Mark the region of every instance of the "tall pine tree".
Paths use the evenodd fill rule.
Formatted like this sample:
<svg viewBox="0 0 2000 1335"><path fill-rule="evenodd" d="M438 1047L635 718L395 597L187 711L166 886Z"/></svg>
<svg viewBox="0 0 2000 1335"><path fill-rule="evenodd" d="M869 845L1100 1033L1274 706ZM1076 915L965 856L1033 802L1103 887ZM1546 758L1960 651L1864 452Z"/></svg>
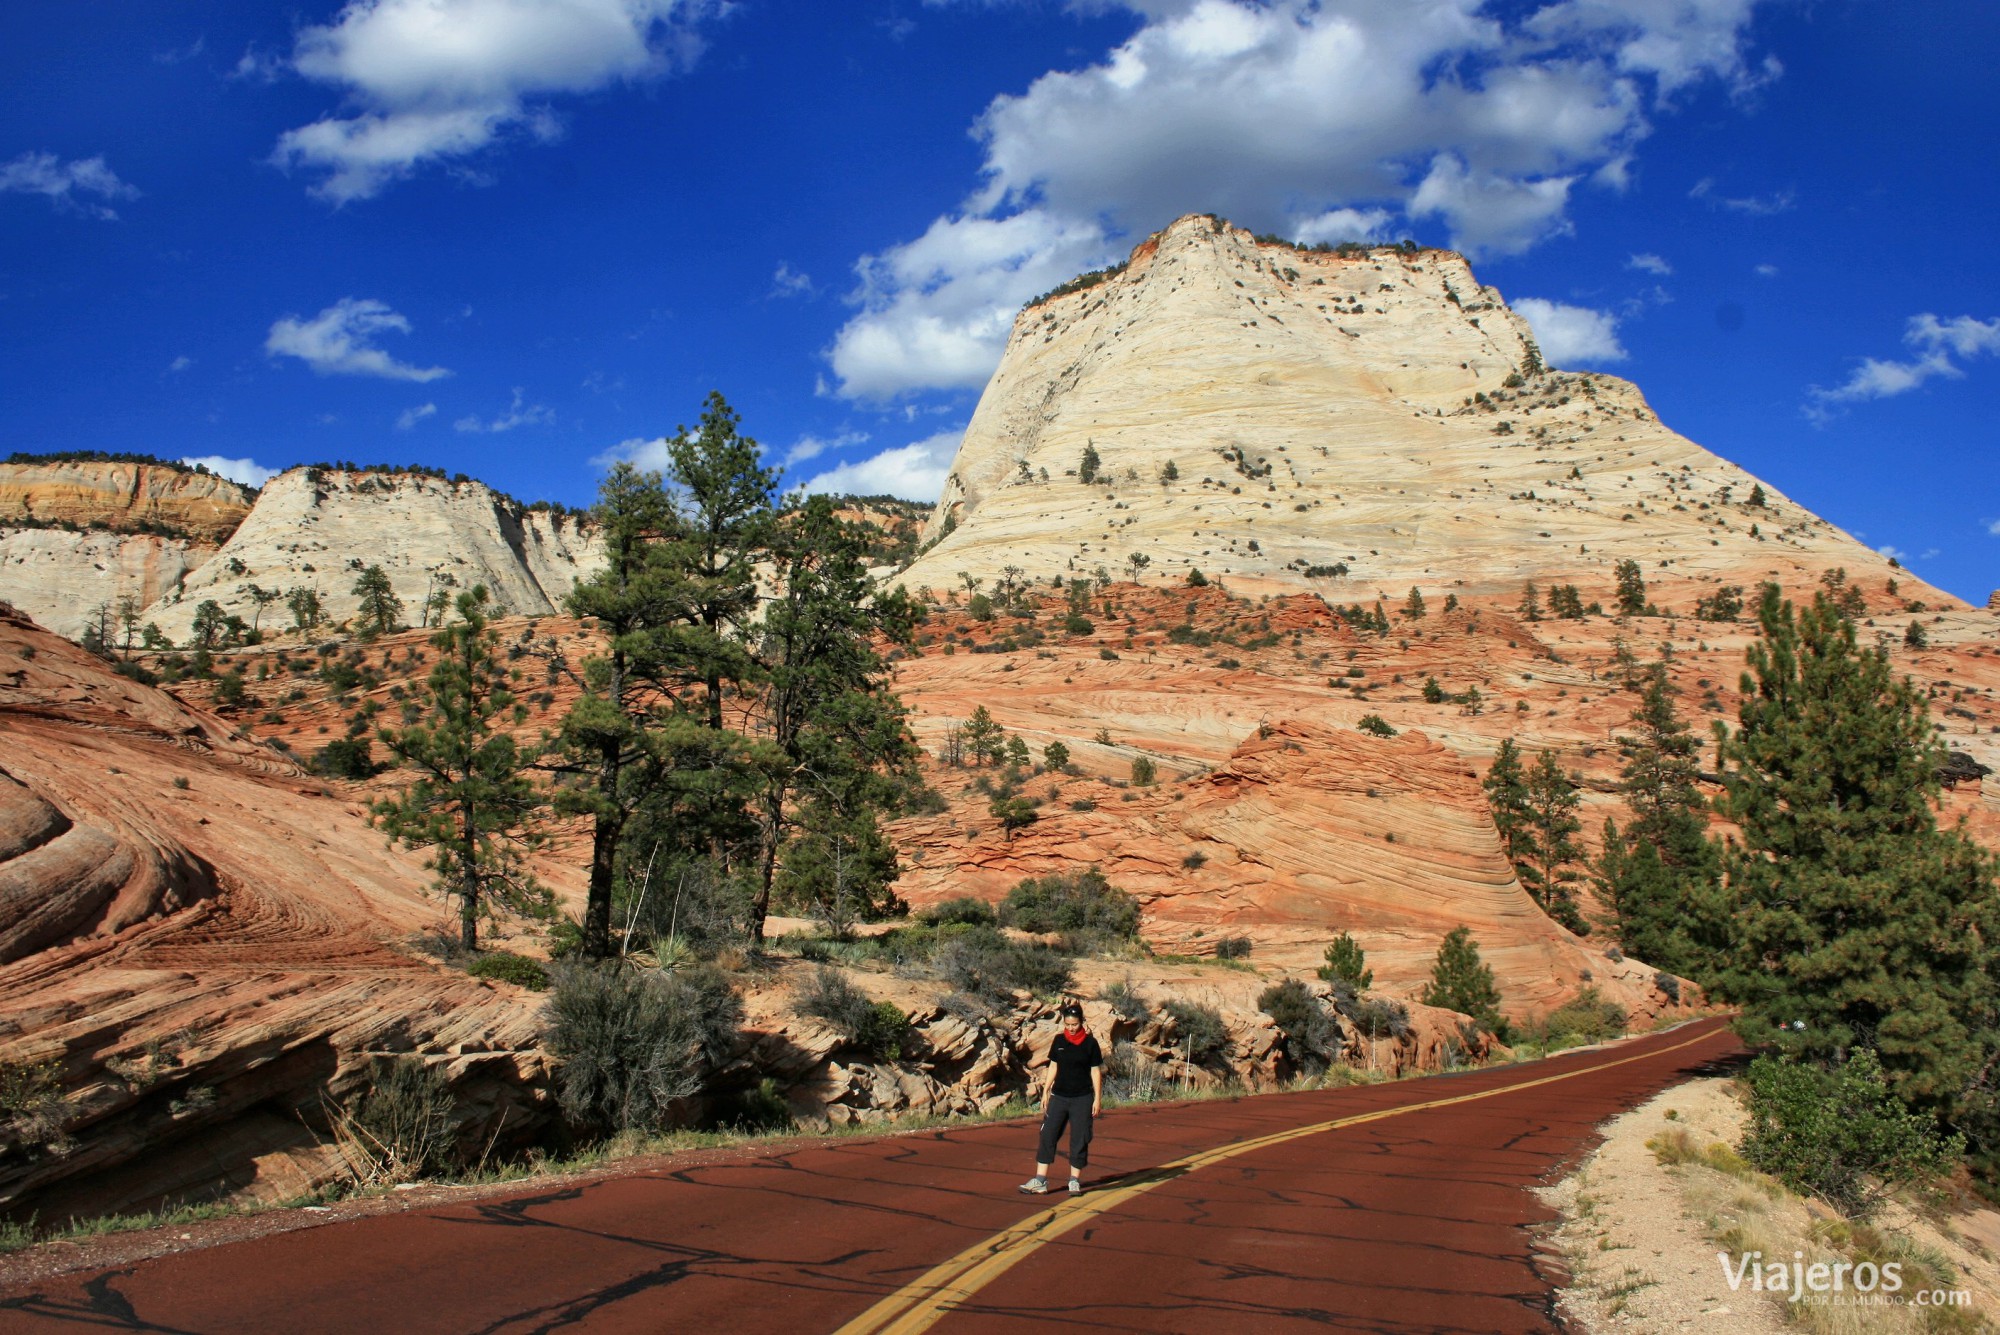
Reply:
<svg viewBox="0 0 2000 1335"><path fill-rule="evenodd" d="M532 819L547 801L526 775L532 759L497 724L509 716L520 722L496 636L486 621L487 593L483 585L457 596L458 621L442 629L430 641L440 654L426 682L428 718L401 729L382 729L377 735L393 755L418 773L415 782L398 796L377 801L372 807L374 822L392 838L412 847L431 847L439 889L458 899L461 943L468 952L477 949L477 918L494 905L537 915L547 911L549 896L521 866L521 853L540 842Z"/></svg>
<svg viewBox="0 0 2000 1335"><path fill-rule="evenodd" d="M1424 1004L1453 1010L1469 1016L1485 1029L1498 1035L1506 1025L1499 1012L1500 996L1491 966L1485 964L1467 926L1461 925L1451 930L1442 941L1434 960L1432 978L1421 998Z"/></svg>
<svg viewBox="0 0 2000 1335"><path fill-rule="evenodd" d="M1958 830L1939 830L1933 810L1941 749L1932 736L1923 694L1894 671L1883 649L1858 649L1854 624L1834 595L1822 590L1802 613L1767 583L1757 611L1764 638L1750 650L1737 731L1719 737L1725 793L1720 806L1742 831L1724 850L1725 904L1734 937L1715 982L1716 993L1742 1006L1745 1037L1822 1064L1838 1063L1857 1047L1876 1050L1892 1087L1905 1101L1954 1119L1989 1163L2000 1146L1996 1131L1993 1070L2000 1062L2000 1028L1996 1028L1996 860Z"/></svg>

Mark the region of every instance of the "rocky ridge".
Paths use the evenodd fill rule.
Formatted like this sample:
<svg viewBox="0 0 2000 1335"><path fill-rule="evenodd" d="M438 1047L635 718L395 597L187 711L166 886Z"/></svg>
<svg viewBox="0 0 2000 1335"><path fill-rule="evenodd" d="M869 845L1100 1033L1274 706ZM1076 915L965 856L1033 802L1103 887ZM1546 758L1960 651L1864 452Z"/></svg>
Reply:
<svg viewBox="0 0 2000 1335"><path fill-rule="evenodd" d="M1138 246L1120 273L1024 308L965 435L923 539L936 544L905 573L911 586L952 587L961 571L990 581L1011 565L1034 577L1128 571L1133 552L1146 558L1135 578L1177 584L1194 568L1254 592L1311 587L1336 600L1420 587L1489 593L1552 577L1601 578L1626 557L1664 578L1691 583L1807 581L1838 565L1857 579L1891 574L1886 559L1737 467L1666 428L1633 385L1610 376L1546 368L1527 324L1453 252L1380 247L1342 255L1267 242L1205 215L1184 217ZM1086 448L1100 459L1094 484L1078 476ZM1925 588L1932 605L1963 607L1953 596Z"/></svg>

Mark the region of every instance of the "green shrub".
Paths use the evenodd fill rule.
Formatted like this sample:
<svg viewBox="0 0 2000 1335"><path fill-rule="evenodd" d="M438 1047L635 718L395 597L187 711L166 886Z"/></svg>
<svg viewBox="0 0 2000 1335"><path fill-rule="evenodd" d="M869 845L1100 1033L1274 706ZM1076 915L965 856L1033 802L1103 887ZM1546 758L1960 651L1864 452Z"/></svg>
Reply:
<svg viewBox="0 0 2000 1335"><path fill-rule="evenodd" d="M1073 979L1072 961L1045 945L1013 943L993 928L965 927L941 939L931 956L931 964L940 978L956 989L980 997L1000 999L1018 990L1048 997L1069 990Z"/></svg>
<svg viewBox="0 0 2000 1335"><path fill-rule="evenodd" d="M981 899L967 896L943 901L920 912L918 916L919 921L934 926L956 924L993 925L998 921L994 907Z"/></svg>
<svg viewBox="0 0 2000 1335"><path fill-rule="evenodd" d="M529 957L506 951L493 951L479 956L466 966L466 972L475 977L504 981L538 992L547 990L549 985L548 967L542 962Z"/></svg>
<svg viewBox="0 0 2000 1335"><path fill-rule="evenodd" d="M1318 971L1319 978L1327 982L1342 985L1354 992L1365 992L1372 984L1372 971L1366 968L1366 954L1348 933L1344 932L1326 948L1324 955L1325 963Z"/></svg>
<svg viewBox="0 0 2000 1335"><path fill-rule="evenodd" d="M1128 981L1118 981L1107 985L1100 994L1100 998L1109 1006L1118 1017L1129 1022L1138 1023L1143 1021L1151 1014L1150 1009Z"/></svg>
<svg viewBox="0 0 2000 1335"><path fill-rule="evenodd" d="M1304 983L1296 979L1287 979L1264 990L1258 998L1259 1008L1271 1017L1285 1038L1287 1052L1301 1069L1316 1072L1324 1070L1339 1058L1342 1047L1339 1026L1323 1004Z"/></svg>
<svg viewBox="0 0 2000 1335"><path fill-rule="evenodd" d="M767 1077L760 1080L754 1088L734 1093L718 1101L711 1112L709 1120L712 1127L750 1133L785 1131L795 1124L789 1106L773 1080Z"/></svg>
<svg viewBox="0 0 2000 1335"><path fill-rule="evenodd" d="M1397 736L1397 730L1378 715L1371 713L1363 716L1357 723L1358 729L1375 736L1387 738Z"/></svg>
<svg viewBox="0 0 2000 1335"><path fill-rule="evenodd" d="M1934 1120L1905 1107L1886 1084L1878 1058L1871 1049L1855 1049L1844 1064L1830 1071L1811 1064L1765 1056L1752 1063L1747 1076L1751 1120L1741 1148L1747 1160L1797 1190L1819 1196L1852 1217L1864 1218L1878 1208L1889 1185L1926 1181L1948 1171L1964 1154L1962 1136L1942 1137Z"/></svg>
<svg viewBox="0 0 2000 1335"><path fill-rule="evenodd" d="M1074 875L1055 874L1023 880L1010 891L998 910L999 923L1032 932L1097 933L1116 938L1136 938L1141 915L1137 901L1130 895L1111 886L1099 868L1094 866Z"/></svg>
<svg viewBox="0 0 2000 1335"><path fill-rule="evenodd" d="M1131 770L1131 781L1135 786L1145 787L1153 785L1157 777L1157 769L1154 761L1144 755L1133 759Z"/></svg>
<svg viewBox="0 0 2000 1335"><path fill-rule="evenodd" d="M849 1046L888 1061L897 1062L915 1034L908 1015L889 1002L874 1002L835 969L820 967L800 990L794 1003L798 1013L822 1019L842 1035Z"/></svg>
<svg viewBox="0 0 2000 1335"><path fill-rule="evenodd" d="M1196 1003L1176 999L1166 1002L1163 1009L1171 1021L1175 1036L1174 1046L1196 1064L1203 1064L1227 1052L1229 1041L1228 1031L1218 1011L1213 1008Z"/></svg>
<svg viewBox="0 0 2000 1335"><path fill-rule="evenodd" d="M711 966L698 966L669 974L605 964L565 966L554 972L551 997L544 1010L547 1046L563 1062L559 1074L561 1106L575 1122L610 1130L662 1130L672 1123L675 1102L699 1091L708 1072L723 1059L737 1038L743 1006L725 976Z"/></svg>
<svg viewBox="0 0 2000 1335"><path fill-rule="evenodd" d="M325 776L357 780L369 778L378 771L372 759L372 742L366 737L353 737L331 741L317 753L310 766L314 771Z"/></svg>
<svg viewBox="0 0 2000 1335"><path fill-rule="evenodd" d="M1220 937L1215 948L1215 957L1219 960L1232 960L1248 958L1252 952L1254 943L1249 937L1241 935Z"/></svg>
<svg viewBox="0 0 2000 1335"><path fill-rule="evenodd" d="M1582 989L1577 997L1550 1013L1543 1022L1542 1029L1550 1039L1567 1037L1589 1042L1601 1041L1621 1035L1626 1027L1627 1013L1623 1007L1604 999L1596 985L1590 985Z"/></svg>
<svg viewBox="0 0 2000 1335"><path fill-rule="evenodd" d="M377 1058L372 1066L370 1087L345 1123L352 1143L374 1161L375 1174L396 1182L426 1175L448 1167L453 1156L455 1099L442 1069L415 1057Z"/></svg>

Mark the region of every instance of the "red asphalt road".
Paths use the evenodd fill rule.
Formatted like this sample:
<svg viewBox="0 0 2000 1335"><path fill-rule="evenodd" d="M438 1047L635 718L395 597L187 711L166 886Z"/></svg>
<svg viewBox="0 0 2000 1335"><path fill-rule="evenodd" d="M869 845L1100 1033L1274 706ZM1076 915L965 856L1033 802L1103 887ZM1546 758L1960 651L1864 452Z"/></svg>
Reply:
<svg viewBox="0 0 2000 1335"><path fill-rule="evenodd" d="M1722 1021L1708 1020L1667 1033L1541 1062L1384 1085L1109 1111L1101 1120L1086 1179L1107 1186L1132 1182L1192 1152L1347 1116L1494 1090L1492 1096L1300 1137L1189 1171L1160 1174L1154 1186L1028 1254L937 1324L942 1332L1339 1330L1448 1332L1551 1330L1552 1288L1535 1265L1535 1228L1550 1217L1528 1190L1589 1146L1599 1122L1738 1051ZM1017 1195L1033 1155L1034 1127L1016 1122L808 1146L745 1162L613 1177L535 1194L299 1230L0 1292L0 1331L311 1332L765 1331L832 1332L962 1250L1067 1200ZM1527 1089L1506 1088L1570 1071L1580 1075Z"/></svg>

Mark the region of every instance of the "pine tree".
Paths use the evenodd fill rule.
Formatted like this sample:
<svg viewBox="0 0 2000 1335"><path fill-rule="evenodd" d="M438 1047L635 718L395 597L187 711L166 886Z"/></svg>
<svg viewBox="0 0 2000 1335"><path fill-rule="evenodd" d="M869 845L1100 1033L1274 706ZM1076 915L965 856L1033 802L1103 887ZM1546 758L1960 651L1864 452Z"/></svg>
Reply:
<svg viewBox="0 0 2000 1335"><path fill-rule="evenodd" d="M1837 592L1822 590L1802 613L1766 584L1757 611L1764 638L1750 649L1737 731L1720 739L1725 794L1720 805L1742 832L1723 852L1727 912L1734 936L1714 987L1718 995L1742 1005L1744 1036L1822 1064L1836 1064L1857 1047L1877 1050L1892 1086L1907 1103L1945 1113L1967 1132L1976 1154L1990 1164L2000 1145L1992 1070L2000 1062L1995 951L2000 863L1959 830L1938 830L1933 809L1941 750L1930 729L1924 697L1907 679L1897 678L1883 649L1861 650Z"/></svg>
<svg viewBox="0 0 2000 1335"><path fill-rule="evenodd" d="M978 705L964 727L964 737L966 752L977 766L997 761L1004 744L1005 729L993 719L985 705Z"/></svg>
<svg viewBox="0 0 2000 1335"><path fill-rule="evenodd" d="M1531 622L1539 622L1543 616L1539 592L1534 582L1529 582L1524 587L1522 599L1518 610L1522 619Z"/></svg>
<svg viewBox="0 0 2000 1335"><path fill-rule="evenodd" d="M1322 980L1339 986L1343 985L1357 993L1365 992L1373 984L1372 970L1366 969L1366 954L1347 932L1343 932L1324 951L1325 962L1318 970L1318 975Z"/></svg>
<svg viewBox="0 0 2000 1335"><path fill-rule="evenodd" d="M759 768L760 859L758 892L751 908L751 939L760 941L782 849L788 894L822 905L832 896L870 918L899 905L888 887L898 872L893 846L881 835L876 814L895 809L914 784L915 748L901 703L888 688L889 666L879 646L909 641L917 612L900 587L884 594L869 575L867 537L858 527L839 518L829 497L815 494L780 526L776 547L778 592L765 611L757 652L763 681L756 732L769 744ZM838 875L807 876L800 868L810 865ZM785 843L795 824L803 831Z"/></svg>
<svg viewBox="0 0 2000 1335"><path fill-rule="evenodd" d="M1654 663L1645 670L1646 687L1631 718L1637 733L1615 739L1625 759L1621 787L1633 817L1624 832L1607 819L1603 853L1595 870L1599 894L1611 912L1622 947L1639 958L1676 974L1705 973L1696 943L1712 942L1715 924L1708 922L1717 872L1714 846L1707 837L1706 802L1699 789L1698 742L1675 708L1664 663Z"/></svg>
<svg viewBox="0 0 2000 1335"><path fill-rule="evenodd" d="M1554 750L1541 752L1526 778L1527 832L1529 856L1516 866L1524 886L1545 911L1569 929L1580 934L1589 931L1576 905L1574 887L1583 853L1573 836L1582 828L1576 814L1580 801L1576 787L1562 768Z"/></svg>
<svg viewBox="0 0 2000 1335"><path fill-rule="evenodd" d="M1626 559L1618 562L1615 568L1618 610L1621 615L1631 616L1644 615L1647 609L1646 589L1641 569L1636 560Z"/></svg>
<svg viewBox="0 0 2000 1335"><path fill-rule="evenodd" d="M1411 619L1421 619L1426 616L1426 604L1419 588L1411 587L1403 612L1405 617Z"/></svg>
<svg viewBox="0 0 2000 1335"><path fill-rule="evenodd" d="M1088 441L1080 459L1078 473L1079 481L1088 486L1098 481L1101 459L1093 444Z"/></svg>
<svg viewBox="0 0 2000 1335"><path fill-rule="evenodd" d="M393 839L408 846L430 848L439 890L458 899L461 943L468 952L477 948L477 922L482 910L496 905L537 916L547 913L551 897L521 866L521 854L541 842L532 821L547 801L526 775L532 761L497 724L508 717L520 722L496 635L487 627L485 586L478 586L458 598L459 620L431 638L439 655L426 684L428 717L399 730L383 729L377 735L402 764L417 770L417 780L399 796L378 801L372 806L373 821Z"/></svg>
<svg viewBox="0 0 2000 1335"><path fill-rule="evenodd" d="M318 627L324 619L325 614L317 591L309 587L295 585L286 596L286 605L293 618L295 628L303 632L310 632Z"/></svg>
<svg viewBox="0 0 2000 1335"><path fill-rule="evenodd" d="M1485 964L1467 926L1459 925L1445 936L1435 957L1431 981L1421 998L1424 1004L1451 1010L1467 1015L1489 1032L1500 1033L1505 1023L1499 1013L1500 996L1491 967Z"/></svg>
<svg viewBox="0 0 2000 1335"><path fill-rule="evenodd" d="M1528 827L1532 815L1528 794L1526 775L1516 743L1510 738L1502 741L1482 785L1488 797L1490 810L1506 856L1510 862L1518 865L1531 857L1532 845Z"/></svg>
<svg viewBox="0 0 2000 1335"><path fill-rule="evenodd" d="M376 635L388 633L394 629L402 613L402 602L394 593L392 582L379 565L369 565L359 577L350 591L360 599L357 615L358 622L365 634Z"/></svg>

